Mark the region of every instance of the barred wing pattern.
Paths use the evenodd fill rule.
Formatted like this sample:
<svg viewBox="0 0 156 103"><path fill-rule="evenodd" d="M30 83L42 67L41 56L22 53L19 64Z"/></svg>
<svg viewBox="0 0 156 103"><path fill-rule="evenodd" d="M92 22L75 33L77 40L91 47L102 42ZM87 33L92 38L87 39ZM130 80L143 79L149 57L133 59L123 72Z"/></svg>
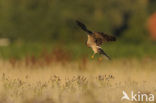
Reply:
<svg viewBox="0 0 156 103"><path fill-rule="evenodd" d="M94 32L94 37L95 35L94 39L95 37L95 41L98 46L102 45L104 42L116 41L116 38L113 36L108 35L102 32Z"/></svg>

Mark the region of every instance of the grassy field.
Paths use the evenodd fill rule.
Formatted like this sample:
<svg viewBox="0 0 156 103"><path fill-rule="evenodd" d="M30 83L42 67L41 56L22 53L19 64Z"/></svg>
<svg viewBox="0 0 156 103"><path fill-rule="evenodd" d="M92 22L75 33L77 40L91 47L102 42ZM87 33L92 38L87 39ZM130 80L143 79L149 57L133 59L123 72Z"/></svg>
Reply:
<svg viewBox="0 0 156 103"><path fill-rule="evenodd" d="M142 93L149 93L156 94L156 81L155 76L156 72L155 67L156 63L156 59L144 58L140 60L136 59L117 59L110 61L104 60L100 62L96 60L92 60L84 59L71 62L62 62L64 61L56 62L51 62L47 64L45 61L37 61L30 59L26 60L26 59L15 61L17 60L1 60L0 63L0 103L123 103L128 103L128 101L126 100L121 101L122 93L123 90L130 94L131 90L137 93L139 91Z"/></svg>
<svg viewBox="0 0 156 103"><path fill-rule="evenodd" d="M90 57L93 53L93 51L85 45L85 42L79 43L62 43L56 44L58 43L53 43L29 42L23 43L25 42L15 42L17 43L12 43L8 46L4 47L0 47L0 58L7 59L13 58L18 59L20 59L29 56L33 56L39 58L43 56L44 55L55 55L57 51L58 52L60 52L56 54L62 54L62 56L68 56L71 60L80 59L84 57L89 57L90 60ZM117 58L134 58L132 57L139 58L149 57L151 58L156 57L155 55L156 47L156 42L146 41L147 42L138 43L130 42L132 43L125 42L118 40L120 41L108 43L104 44L102 48L103 48L106 53L107 53L112 57L116 59Z"/></svg>

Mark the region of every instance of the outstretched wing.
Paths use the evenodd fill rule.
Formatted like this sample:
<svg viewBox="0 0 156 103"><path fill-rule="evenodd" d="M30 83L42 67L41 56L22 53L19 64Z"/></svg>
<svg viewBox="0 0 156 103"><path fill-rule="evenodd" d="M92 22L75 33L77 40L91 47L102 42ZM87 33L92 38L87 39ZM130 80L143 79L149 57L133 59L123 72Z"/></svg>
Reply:
<svg viewBox="0 0 156 103"><path fill-rule="evenodd" d="M95 41L98 46L102 45L103 41L104 42L116 41L116 38L113 36L108 35L102 32L96 32L94 33L95 37L95 40L97 41Z"/></svg>
<svg viewBox="0 0 156 103"><path fill-rule="evenodd" d="M89 34L92 34L92 31L88 30L86 26L82 23L80 21L76 20L77 25L83 30Z"/></svg>

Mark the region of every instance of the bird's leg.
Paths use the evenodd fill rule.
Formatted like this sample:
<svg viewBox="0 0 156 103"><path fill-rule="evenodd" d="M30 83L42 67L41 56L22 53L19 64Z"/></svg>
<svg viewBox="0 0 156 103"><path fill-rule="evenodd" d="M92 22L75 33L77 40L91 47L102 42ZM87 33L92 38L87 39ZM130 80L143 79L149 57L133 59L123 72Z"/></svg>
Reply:
<svg viewBox="0 0 156 103"><path fill-rule="evenodd" d="M93 59L94 59L95 53L90 57Z"/></svg>

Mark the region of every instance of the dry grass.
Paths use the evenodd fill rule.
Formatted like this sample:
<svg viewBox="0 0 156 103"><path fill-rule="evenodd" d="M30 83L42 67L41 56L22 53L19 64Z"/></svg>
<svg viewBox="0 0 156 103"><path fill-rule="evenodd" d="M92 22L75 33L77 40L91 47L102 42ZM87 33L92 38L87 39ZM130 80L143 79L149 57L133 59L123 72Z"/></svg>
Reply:
<svg viewBox="0 0 156 103"><path fill-rule="evenodd" d="M132 90L136 92L140 91L144 93L151 93L156 94L156 81L155 76L156 72L155 68L156 64L156 60L146 59L140 61L135 59L127 60L115 60L110 62L106 61L99 62L93 61L89 61L85 58L76 62L68 62L64 63L60 62L54 62L48 61L48 65L41 60L35 61L37 60L30 58L32 59L27 59L19 61L12 59L10 61L6 61L0 60L0 80L1 78L0 87L0 103L121 103L122 91L124 90L128 92ZM42 65L39 64L42 63Z"/></svg>

